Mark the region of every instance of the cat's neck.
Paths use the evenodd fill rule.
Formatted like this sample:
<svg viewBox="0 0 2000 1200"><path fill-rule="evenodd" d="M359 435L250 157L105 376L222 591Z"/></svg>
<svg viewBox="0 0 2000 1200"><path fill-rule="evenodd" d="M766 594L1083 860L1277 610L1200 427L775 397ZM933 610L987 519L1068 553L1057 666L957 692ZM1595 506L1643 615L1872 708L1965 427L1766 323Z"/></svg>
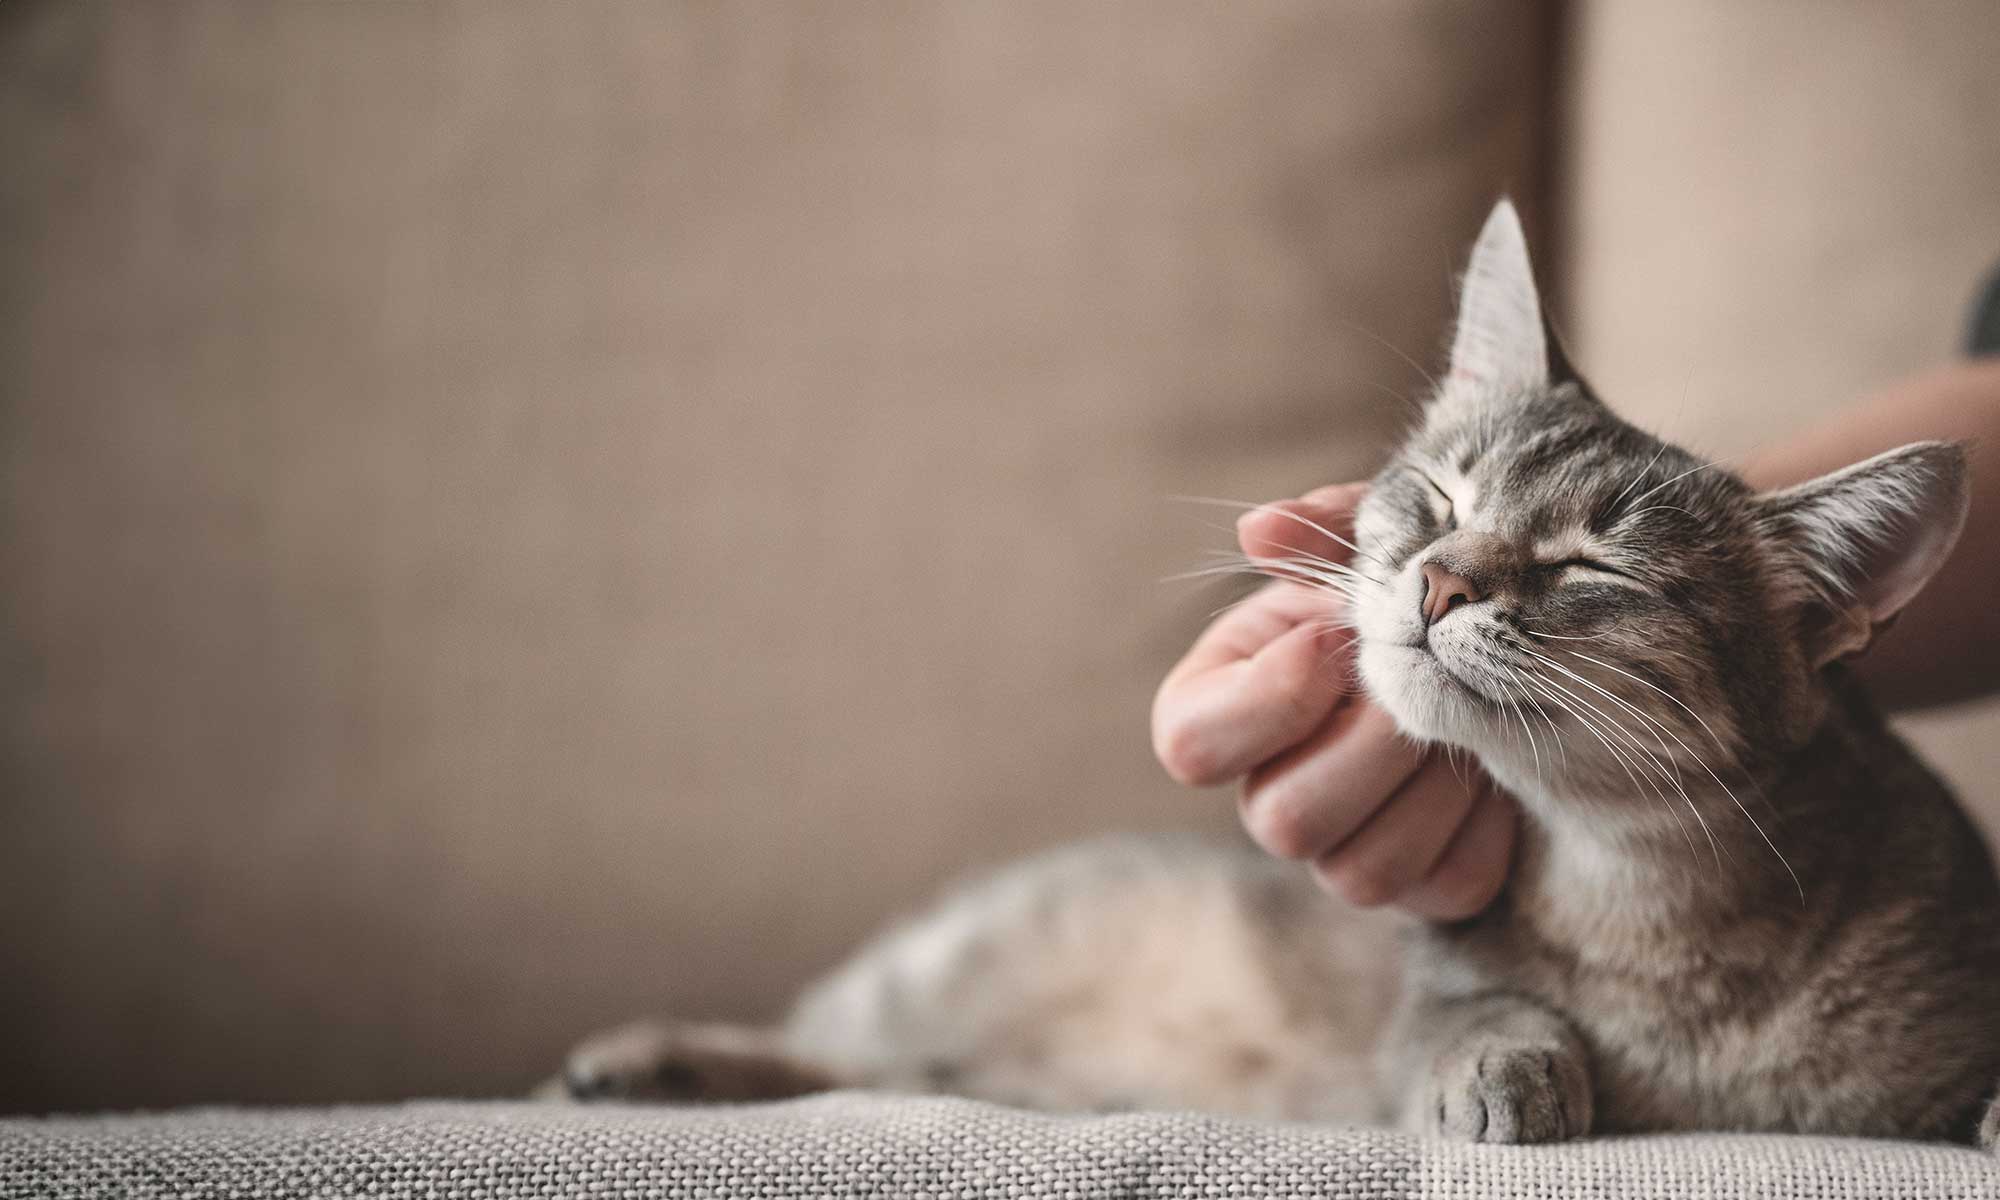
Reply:
<svg viewBox="0 0 2000 1200"><path fill-rule="evenodd" d="M1646 964L1664 973L1729 955L1734 932L1815 924L1852 881L1859 861L1858 843L1885 806L1914 801L1949 803L1948 796L1860 698L1831 696L1817 729L1805 742L1756 769L1685 784L1686 794L1573 794L1523 779L1513 787L1526 810L1519 860L1509 892L1509 910L1547 941L1588 962ZM1745 937L1745 952L1762 941Z"/></svg>

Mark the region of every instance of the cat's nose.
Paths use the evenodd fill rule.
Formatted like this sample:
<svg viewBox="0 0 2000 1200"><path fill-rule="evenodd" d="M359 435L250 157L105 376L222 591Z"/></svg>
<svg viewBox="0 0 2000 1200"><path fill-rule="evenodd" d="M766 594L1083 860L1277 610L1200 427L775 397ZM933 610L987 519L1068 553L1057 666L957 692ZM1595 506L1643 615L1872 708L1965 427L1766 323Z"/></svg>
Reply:
<svg viewBox="0 0 2000 1200"><path fill-rule="evenodd" d="M1472 581L1434 561L1423 563L1420 569L1425 585L1422 609L1427 626L1435 624L1454 608L1461 604L1478 602L1484 595Z"/></svg>

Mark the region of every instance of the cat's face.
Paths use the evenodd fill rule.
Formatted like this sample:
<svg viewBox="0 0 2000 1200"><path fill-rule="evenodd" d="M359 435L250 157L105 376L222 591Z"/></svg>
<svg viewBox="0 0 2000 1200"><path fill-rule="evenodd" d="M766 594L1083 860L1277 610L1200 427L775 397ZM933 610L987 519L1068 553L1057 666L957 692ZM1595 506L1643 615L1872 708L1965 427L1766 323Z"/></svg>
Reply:
<svg viewBox="0 0 2000 1200"><path fill-rule="evenodd" d="M1781 632L1784 617L1764 571L1761 538L1750 490L1734 477L1624 424L1576 384L1474 403L1446 402L1377 477L1357 519L1357 566L1380 582L1360 589L1354 606L1361 671L1370 690L1409 734L1471 748L1519 783L1521 775L1602 793L1607 783L1666 782L1653 761L1736 748L1764 730L1756 717L1789 708L1807 675L1804 657Z"/></svg>
<svg viewBox="0 0 2000 1200"><path fill-rule="evenodd" d="M1517 218L1504 203L1486 226L1466 281L1452 368L1420 427L1381 473L1357 516L1352 607L1363 681L1408 735L1472 749L1507 786L1531 798L1631 799L1623 817L1663 822L1669 812L1711 812L1723 777L1792 748L1819 717L1825 665L1860 648L1924 583L1954 541L1965 508L1962 455L1950 445L1915 445L1785 492L1759 495L1728 471L1630 426L1603 406L1551 351Z"/></svg>

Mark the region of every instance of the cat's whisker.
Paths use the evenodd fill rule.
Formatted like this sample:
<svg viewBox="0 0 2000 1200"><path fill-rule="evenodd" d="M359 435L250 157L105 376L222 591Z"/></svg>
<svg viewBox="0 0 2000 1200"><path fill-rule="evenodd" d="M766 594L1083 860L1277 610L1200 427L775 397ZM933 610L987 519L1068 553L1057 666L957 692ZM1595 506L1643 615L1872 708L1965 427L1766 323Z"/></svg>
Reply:
<svg viewBox="0 0 2000 1200"><path fill-rule="evenodd" d="M1563 757L1563 772L1568 773L1567 747L1558 726L1543 704L1517 682L1516 686L1520 688L1521 694L1548 726L1552 741ZM1520 672L1516 667L1502 665L1510 676L1518 680Z"/></svg>
<svg viewBox="0 0 2000 1200"><path fill-rule="evenodd" d="M1525 628L1519 628L1514 631L1539 639L1554 641L1600 641L1614 638L1627 631L1615 628L1588 635L1558 635ZM1663 646L1649 645L1646 649L1647 655L1657 658L1671 659L1699 667L1698 663L1684 652ZM1563 648L1550 648L1566 653L1588 658L1579 652ZM1718 747L1735 763L1735 756L1725 747ZM1529 618L1516 618L1521 625L1535 623Z"/></svg>
<svg viewBox="0 0 2000 1200"><path fill-rule="evenodd" d="M1337 581L1347 585L1358 582L1346 573L1330 570L1318 560L1293 556L1277 557L1217 555L1207 567L1198 569L1210 571L1238 569L1269 575L1286 572L1301 574L1309 573L1315 577Z"/></svg>
<svg viewBox="0 0 2000 1200"><path fill-rule="evenodd" d="M1643 480L1667 449L1667 444L1663 441L1653 455L1618 494L1604 507L1606 511L1614 510L1618 502L1635 486Z"/></svg>
<svg viewBox="0 0 2000 1200"><path fill-rule="evenodd" d="M1735 793L1707 763L1690 749L1690 753L1750 823L1759 836L1784 867L1794 883L1802 905L1805 901L1802 883L1796 872L1763 827ZM1632 679L1665 697L1693 717L1731 760L1736 761L1728 748L1700 716L1671 693L1640 677L1577 651L1565 650L1564 652L1597 664Z"/></svg>
<svg viewBox="0 0 2000 1200"><path fill-rule="evenodd" d="M1627 777L1637 795L1654 797L1669 814L1680 830L1694 860L1700 862L1699 855L1692 838L1678 812L1657 785L1641 781L1646 771L1642 764L1635 773L1635 762L1627 751L1622 751L1607 733L1610 723L1602 727L1579 711L1576 706L1564 700L1563 695L1568 695L1569 700L1581 703L1573 694L1558 693L1553 682L1536 672L1526 676L1529 682L1600 742Z"/></svg>
<svg viewBox="0 0 2000 1200"><path fill-rule="evenodd" d="M1217 498L1182 495L1168 498L1179 502L1214 505L1245 511L1269 510L1315 531L1362 557L1386 567L1390 565L1363 550L1352 541L1301 515L1269 503L1254 503Z"/></svg>
<svg viewBox="0 0 2000 1200"><path fill-rule="evenodd" d="M1359 569L1350 563L1329 559L1302 548L1281 544L1283 549L1303 560L1317 564L1327 570L1340 573L1379 587L1387 585L1386 581ZM1203 555L1212 561L1217 560L1242 562L1252 560L1237 549L1209 548L1203 551ZM1236 532L1233 528L1208 522L1199 522L1204 527L1234 537Z"/></svg>
<svg viewBox="0 0 2000 1200"><path fill-rule="evenodd" d="M1552 734L1564 757L1564 771L1568 772L1566 740L1561 736L1561 728L1546 707L1552 703L1559 712L1568 717L1594 736L1600 736L1592 725L1537 681L1516 668L1509 668L1522 688L1522 694L1528 698L1549 725ZM1601 800L1587 793L1577 797L1594 809L1601 807ZM1544 693L1541 697L1534 696L1532 689Z"/></svg>
<svg viewBox="0 0 2000 1200"><path fill-rule="evenodd" d="M1692 519L1700 520L1696 514L1680 506L1663 505L1652 505L1624 515L1620 521L1630 521L1654 511L1670 511L1682 513Z"/></svg>
<svg viewBox="0 0 2000 1200"><path fill-rule="evenodd" d="M1523 684L1542 694L1536 701L1537 707L1547 714L1543 703L1552 704L1561 713L1602 743L1633 784L1635 790L1640 787L1625 759L1615 747L1606 743L1601 730L1592 722L1583 716L1542 683L1539 678L1525 672L1521 676ZM1602 800L1586 791L1578 797L1593 808L1602 808Z"/></svg>
<svg viewBox="0 0 2000 1200"><path fill-rule="evenodd" d="M1348 563L1325 558L1302 548L1281 544L1280 548L1299 558L1319 565L1326 569L1348 575L1376 586L1387 586L1386 581L1362 571ZM1213 548L1203 552L1207 558L1240 562L1249 560L1249 557L1234 549ZM1233 536L1236 532L1228 527L1202 521L1204 527Z"/></svg>
<svg viewBox="0 0 2000 1200"><path fill-rule="evenodd" d="M1650 716L1613 696L1612 698L1662 731L1676 742L1704 771L1729 798L1731 802L1750 823L1763 841L1784 867L1792 879L1802 903L1804 899L1802 884L1792 866L1775 844L1773 840L1743 802L1729 786L1705 760L1701 755L1690 747L1669 728ZM1588 660L1615 671L1649 687L1665 696L1686 711L1707 729L1706 722L1670 693L1634 675L1575 651L1564 651L1578 657ZM1597 687L1574 673L1548 659L1542 658L1558 669L1601 692L1605 690ZM1715 737L1712 730L1708 730L1712 739ZM1724 746L1724 754L1729 753ZM1697 816L1700 820L1700 814L1697 809ZM1605 695L1610 696L1610 692L1604 692ZM1707 823L1703 820L1704 829ZM1544 657L1537 654L1538 658ZM1719 745L1721 741L1716 739Z"/></svg>
<svg viewBox="0 0 2000 1200"><path fill-rule="evenodd" d="M1731 762L1740 765L1737 755L1714 731L1702 717L1670 692L1633 673L1579 651L1563 649L1563 652L1613 671L1658 693L1679 707L1697 722L1718 748Z"/></svg>
<svg viewBox="0 0 2000 1200"><path fill-rule="evenodd" d="M1307 560L1254 558L1235 554L1223 554L1220 560L1208 566L1166 577L1162 582L1179 582L1195 579L1235 576L1248 576L1279 580L1308 586L1340 597L1350 606L1360 599L1357 581L1344 573L1328 572L1322 563Z"/></svg>
<svg viewBox="0 0 2000 1200"><path fill-rule="evenodd" d="M1711 469L1719 465L1713 462L1706 462L1672 477L1635 497L1631 503L1636 505L1654 494L1680 480L1686 478L1704 470Z"/></svg>
<svg viewBox="0 0 2000 1200"><path fill-rule="evenodd" d="M1289 557L1279 561L1301 561L1310 563L1326 570L1380 587L1387 586L1386 582L1362 571L1348 563L1331 560L1301 548L1281 543L1279 548L1289 552ZM1253 556L1252 561L1258 561Z"/></svg>
<svg viewBox="0 0 2000 1200"><path fill-rule="evenodd" d="M1165 577L1160 582L1179 582L1196 579L1232 576L1250 576L1314 584L1352 596L1354 589L1351 581L1343 577L1324 574L1314 565L1280 560L1243 559L1239 561L1222 562Z"/></svg>
<svg viewBox="0 0 2000 1200"><path fill-rule="evenodd" d="M1571 691L1560 682L1538 671L1537 675L1545 683L1559 690L1576 704L1586 708L1609 728L1617 732L1626 743L1643 758L1652 773L1671 783L1675 781L1675 774L1613 714L1604 711L1596 705Z"/></svg>
<svg viewBox="0 0 2000 1200"><path fill-rule="evenodd" d="M1282 562L1269 566L1260 566L1252 569L1271 578L1306 584L1337 593L1350 601L1356 600L1360 591L1351 581L1339 576L1326 574L1308 565Z"/></svg>
<svg viewBox="0 0 2000 1200"><path fill-rule="evenodd" d="M1671 780L1658 761L1624 724L1547 675L1537 672L1534 677L1540 682L1545 690L1554 690L1567 699L1571 713L1581 719L1583 715L1575 710L1580 707L1589 712L1599 728L1615 736L1625 747L1625 753L1638 755L1635 759L1649 783L1655 775Z"/></svg>
<svg viewBox="0 0 2000 1200"><path fill-rule="evenodd" d="M1205 621L1211 622L1223 615L1246 603L1257 595L1255 590L1226 603L1213 610L1206 616Z"/></svg>
<svg viewBox="0 0 2000 1200"><path fill-rule="evenodd" d="M1435 393L1442 390L1442 385L1435 375L1407 353L1384 337L1350 319L1342 318L1341 321L1352 330L1374 341L1394 354L1424 377ZM1418 415L1422 415L1421 408Z"/></svg>
<svg viewBox="0 0 2000 1200"><path fill-rule="evenodd" d="M1447 743L1443 747L1445 760L1452 772L1456 781L1465 789L1469 791L1470 786L1460 766L1457 756L1457 747Z"/></svg>
<svg viewBox="0 0 2000 1200"><path fill-rule="evenodd" d="M1678 770L1670 770L1660 757L1653 754L1616 715L1604 711L1543 674L1543 682L1560 690L1578 704L1584 705L1643 759L1642 771L1649 768L1648 783L1655 774L1670 785L1702 827L1718 869L1722 869L1722 854L1707 822L1681 782ZM1579 676L1551 662L1558 670L1630 711L1644 721L1651 720L1645 714ZM1669 811L1675 811L1672 803L1655 783L1652 789ZM1655 733L1654 737L1667 761L1672 761L1672 754Z"/></svg>
<svg viewBox="0 0 2000 1200"><path fill-rule="evenodd" d="M1517 644L1518 648L1577 682L1601 695L1640 720L1659 746L1661 753L1670 763L1674 756L1660 735L1662 731L1699 763L1701 758L1673 732L1650 715L1594 682L1524 645ZM1677 768L1670 777L1675 789L1703 829L1720 869L1722 855L1713 833L1701 812L1680 781L1680 772Z"/></svg>
<svg viewBox="0 0 2000 1200"><path fill-rule="evenodd" d="M1259 597L1263 589L1253 589L1219 606L1208 613L1205 620L1211 621ZM1335 627L1351 629L1351 623L1346 618L1351 608L1350 604L1331 609L1335 615ZM1269 578L1261 573L1243 570L1228 572L1215 572L1216 576L1236 575L1258 578ZM1172 582L1187 576L1161 581Z"/></svg>
<svg viewBox="0 0 2000 1200"><path fill-rule="evenodd" d="M1320 661L1319 668L1321 672L1325 672L1359 639L1360 635L1357 630L1344 642L1327 653ZM1351 629L1350 626L1338 625L1331 623L1325 623L1314 628L1328 632L1338 632Z"/></svg>
<svg viewBox="0 0 2000 1200"><path fill-rule="evenodd" d="M1642 795L1650 793L1670 815L1681 832L1693 858L1698 864L1700 857L1691 834L1675 807L1658 785L1649 780L1642 784L1640 777L1646 773L1643 764L1636 774L1633 769L1633 762L1591 721L1556 695L1557 690L1576 703L1588 708L1606 723L1606 728L1620 733L1649 758L1651 757L1623 726L1545 676L1536 672L1529 675L1529 679L1598 740L1613 757L1632 783L1636 792Z"/></svg>
<svg viewBox="0 0 2000 1200"><path fill-rule="evenodd" d="M1512 713L1525 732L1526 727L1525 718L1512 698L1512 690L1502 681L1499 686L1502 694L1497 698L1488 697L1489 701L1497 707L1503 715ZM1544 778L1541 771L1538 748L1531 739L1524 743L1523 738L1515 734L1512 726L1508 724L1508 734L1517 748L1525 744L1530 750L1531 755L1536 764L1536 774L1538 779Z"/></svg>
<svg viewBox="0 0 2000 1200"><path fill-rule="evenodd" d="M1505 699L1505 703L1511 707L1527 739L1536 769L1537 779L1544 779L1541 757L1538 744L1528 724L1525 714L1518 703L1509 694Z"/></svg>
<svg viewBox="0 0 2000 1200"><path fill-rule="evenodd" d="M1165 583L1236 574L1260 576L1279 581L1320 585L1337 588L1350 595L1359 592L1364 586L1377 587L1383 586L1372 578L1315 558L1305 557L1255 558L1228 551L1211 551L1206 554L1207 565L1163 577L1159 581Z"/></svg>
<svg viewBox="0 0 2000 1200"><path fill-rule="evenodd" d="M1600 640L1611 636L1618 631L1609 630L1593 635L1559 635L1542 633L1531 630L1524 629L1520 632L1526 633L1530 636L1554 640L1580 640L1589 641Z"/></svg>
<svg viewBox="0 0 2000 1200"><path fill-rule="evenodd" d="M1378 381L1366 381L1378 391L1400 402L1410 409L1415 416L1420 420L1424 417L1424 409L1418 404L1402 393Z"/></svg>

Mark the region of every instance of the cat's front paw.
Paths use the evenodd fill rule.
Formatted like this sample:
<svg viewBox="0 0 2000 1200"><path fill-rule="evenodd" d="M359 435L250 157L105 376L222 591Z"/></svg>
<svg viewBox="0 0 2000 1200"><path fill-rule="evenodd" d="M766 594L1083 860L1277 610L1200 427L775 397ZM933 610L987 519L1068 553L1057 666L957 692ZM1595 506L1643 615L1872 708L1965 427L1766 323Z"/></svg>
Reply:
<svg viewBox="0 0 2000 1200"><path fill-rule="evenodd" d="M2000 1154L2000 1094L1996 1094L1988 1105L1978 1132L1978 1145L1991 1153Z"/></svg>
<svg viewBox="0 0 2000 1200"><path fill-rule="evenodd" d="M570 1052L556 1087L571 1100L671 1099L692 1090L691 1069L684 1065L673 1027L657 1023L639 1022L594 1034Z"/></svg>
<svg viewBox="0 0 2000 1200"><path fill-rule="evenodd" d="M1579 1056L1564 1048L1533 1043L1496 1040L1475 1044L1440 1061L1434 1069L1427 1123L1432 1134L1454 1140L1493 1143L1546 1143L1582 1136L1590 1131L1592 1100L1588 1071Z"/></svg>
<svg viewBox="0 0 2000 1200"><path fill-rule="evenodd" d="M545 1092L582 1101L731 1102L787 1098L832 1088L835 1082L819 1068L792 1058L769 1031L722 1025L641 1023L596 1034L571 1051L560 1079L545 1086Z"/></svg>

